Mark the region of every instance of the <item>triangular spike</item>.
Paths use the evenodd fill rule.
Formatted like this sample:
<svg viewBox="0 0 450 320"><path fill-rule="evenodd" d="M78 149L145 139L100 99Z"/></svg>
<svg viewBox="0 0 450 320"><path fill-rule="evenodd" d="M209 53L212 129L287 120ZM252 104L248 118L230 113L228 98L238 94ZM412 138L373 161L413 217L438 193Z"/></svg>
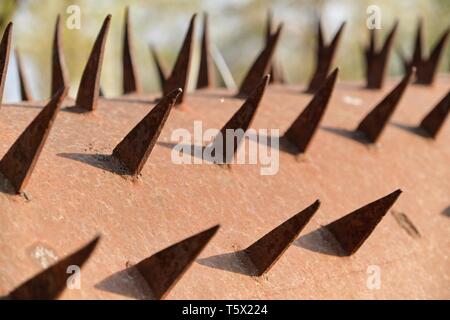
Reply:
<svg viewBox="0 0 450 320"><path fill-rule="evenodd" d="M309 221L320 206L320 201L316 200L314 203L302 211L298 213L268 233L244 250L246 254L250 259L255 267L257 272L256 276L261 276L268 271L288 248Z"/></svg>
<svg viewBox="0 0 450 320"><path fill-rule="evenodd" d="M363 133L368 141L372 143L376 142L387 123L390 117L394 111L400 100L405 90L408 85L414 69L410 69L408 72L395 88L378 103L366 116L359 124L356 130Z"/></svg>
<svg viewBox="0 0 450 320"><path fill-rule="evenodd" d="M19 52L17 48L15 51L15 56L17 65L19 80L20 86L21 100L24 101L29 101L33 100L28 82L27 78L24 72L24 68L20 53Z"/></svg>
<svg viewBox="0 0 450 320"><path fill-rule="evenodd" d="M7 26L3 34L0 44L0 106L1 106L4 89L9 62L12 31L12 27L13 25L11 21Z"/></svg>
<svg viewBox="0 0 450 320"><path fill-rule="evenodd" d="M26 185L30 177L53 124L55 118L68 91L68 88L62 88L49 102L23 132L3 157L0 161L0 171L11 183L14 187L17 193L20 193Z"/></svg>
<svg viewBox="0 0 450 320"><path fill-rule="evenodd" d="M443 98L423 119L420 124L420 127L428 133L432 138L436 138L437 135L445 120L449 113L450 109L450 90Z"/></svg>
<svg viewBox="0 0 450 320"><path fill-rule="evenodd" d="M322 85L327 77L330 69L332 65L341 36L345 26L347 22L343 22L328 46L324 44L320 20L319 19L318 28L318 43L316 63L316 68L314 73L308 85L307 92L312 93L316 92Z"/></svg>
<svg viewBox="0 0 450 320"><path fill-rule="evenodd" d="M304 153L306 150L316 130L329 102L337 77L339 69L335 69L328 77L323 85L315 94L313 98L306 107L289 128L284 135L287 139L297 147L300 153Z"/></svg>
<svg viewBox="0 0 450 320"><path fill-rule="evenodd" d="M423 31L423 24L422 19L420 19L417 28L416 33L415 44L412 59L410 66L414 66L416 67L421 64L423 57L423 37L422 39Z"/></svg>
<svg viewBox="0 0 450 320"><path fill-rule="evenodd" d="M384 197L366 205L325 226L334 236L341 246L347 255L351 255L357 251L364 242L370 235L374 229L398 198L402 191L399 189Z"/></svg>
<svg viewBox="0 0 450 320"><path fill-rule="evenodd" d="M277 60L275 54L270 65L269 70L269 74L271 75L270 82L271 83L285 83L285 79L283 70L280 63ZM267 19L265 33L265 42L267 46L271 38L273 29L273 14L271 10L269 10L267 15Z"/></svg>
<svg viewBox="0 0 450 320"><path fill-rule="evenodd" d="M254 117L270 78L270 76L266 74L240 108L222 128L219 134L221 137L223 145L222 154L216 154L214 158L221 158L224 163L229 163L240 144L242 137L233 138L233 141L227 141L227 130L231 130L235 131L240 129L246 132ZM233 152L227 155L227 145L230 145L231 143L233 147ZM219 152L221 150L215 150Z"/></svg>
<svg viewBox="0 0 450 320"><path fill-rule="evenodd" d="M101 236L98 236L80 249L57 262L48 268L39 273L16 288L8 295L8 298L16 300L50 300L58 298L67 286L67 280L71 273L67 273L69 266L76 266L81 268L89 258L96 247Z"/></svg>
<svg viewBox="0 0 450 320"><path fill-rule="evenodd" d="M160 87L162 90L164 88L167 76L167 72L166 70L160 61L156 52L155 48L151 45L149 46L152 56L153 60L158 72L158 76Z"/></svg>
<svg viewBox="0 0 450 320"><path fill-rule="evenodd" d="M201 55L200 64L197 82L197 89L206 88L215 86L215 76L210 53L209 31L208 16L205 12L203 22L203 31L201 43Z"/></svg>
<svg viewBox="0 0 450 320"><path fill-rule="evenodd" d="M63 51L61 35L61 18L59 14L56 21L53 41L52 54L51 94L53 96L62 88L69 87L68 73L65 62Z"/></svg>
<svg viewBox="0 0 450 320"><path fill-rule="evenodd" d="M138 93L142 92L135 62L134 46L132 32L132 27L130 21L130 13L129 7L126 7L125 12L124 32L123 41L123 54L122 58L123 74L123 90L124 94L133 93Z"/></svg>
<svg viewBox="0 0 450 320"><path fill-rule="evenodd" d="M97 105L97 101L99 94L100 78L106 40L110 24L111 15L108 15L105 19L98 35L96 39L87 63L83 72L76 99L76 106L88 111L92 111L96 109Z"/></svg>
<svg viewBox="0 0 450 320"><path fill-rule="evenodd" d="M217 231L219 228L219 224L213 227L188 238L181 241L143 260L134 266L141 274L151 289L153 294L156 299L162 299L178 281L187 270Z"/></svg>
<svg viewBox="0 0 450 320"><path fill-rule="evenodd" d="M180 95L175 104L181 104L184 100L184 96L187 90L190 67L192 58L192 54L194 33L195 22L196 18L196 14L194 14L190 21L189 28L186 35L182 46L179 52L177 59L173 68L170 76L166 79L163 91L163 95L166 95L178 88L180 88L183 90Z"/></svg>
<svg viewBox="0 0 450 320"><path fill-rule="evenodd" d="M173 106L183 90L179 88L162 98L160 102L137 124L115 148L113 151L113 156L120 160L126 167L131 175L138 175L146 162L156 142Z"/></svg>
<svg viewBox="0 0 450 320"><path fill-rule="evenodd" d="M248 96L253 90L261 80L265 74L269 71L270 64L282 30L282 24L280 24L275 34L271 36L265 47L260 53L247 73L239 89L238 96Z"/></svg>

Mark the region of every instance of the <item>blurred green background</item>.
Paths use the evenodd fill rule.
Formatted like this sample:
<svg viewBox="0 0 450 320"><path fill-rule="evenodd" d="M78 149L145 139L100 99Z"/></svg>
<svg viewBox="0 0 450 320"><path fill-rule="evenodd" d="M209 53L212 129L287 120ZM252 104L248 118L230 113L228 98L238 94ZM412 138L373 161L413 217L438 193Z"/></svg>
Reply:
<svg viewBox="0 0 450 320"><path fill-rule="evenodd" d="M244 74L263 45L265 24L269 7L273 13L275 22L284 22L285 26L276 54L283 65L290 83L304 83L310 76L314 66L315 34L315 14L322 15L323 27L327 40L333 35L342 21L346 20L347 24L335 63L341 68L341 79L362 79L363 71L362 47L368 41L367 18L366 8L370 5L377 5L381 8L383 36L388 32L396 18L401 20L394 47L403 49L407 56L411 54L418 17L424 18L425 53L449 25L450 17L450 0L324 0L318 1L304 0L91 0L0 0L0 26L2 31L9 21L14 21L13 46L20 50L34 98L47 98L49 94L51 49L55 20L58 13L63 15L63 45L71 82L71 95L75 95L79 80L94 40L105 16L109 13L113 16L108 38L102 74L101 86L108 97L121 94L121 55L124 9L128 4L131 8L131 20L133 24L137 63L144 89L150 93L159 90L156 71L150 56L148 46L153 43L166 66L171 67L184 36L192 13L208 12L210 17L210 36L223 55L237 83L241 81ZM19 100L15 60L11 59L4 100L10 102ZM69 5L78 5L81 9L81 28L71 30L64 26L69 15L66 11ZM389 68L390 75L397 75L403 71L397 54L393 54ZM450 49L448 44L440 66L440 70L450 70ZM198 44L194 51L194 69L198 58ZM201 20L200 16L197 22L197 37L200 32Z"/></svg>

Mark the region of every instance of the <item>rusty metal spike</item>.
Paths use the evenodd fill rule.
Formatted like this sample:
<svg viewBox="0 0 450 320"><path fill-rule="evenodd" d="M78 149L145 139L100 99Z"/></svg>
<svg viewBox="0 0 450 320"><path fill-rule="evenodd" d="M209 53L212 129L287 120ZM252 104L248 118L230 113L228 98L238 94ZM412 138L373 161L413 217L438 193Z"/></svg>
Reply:
<svg viewBox="0 0 450 320"><path fill-rule="evenodd" d="M330 69L332 65L337 48L344 28L347 22L343 22L338 30L335 35L333 39L328 46L324 44L323 36L322 32L321 23L319 19L318 26L318 38L316 68L314 73L308 85L307 92L312 93L316 92L322 85L327 77Z"/></svg>
<svg viewBox="0 0 450 320"><path fill-rule="evenodd" d="M53 41L52 56L51 94L53 96L62 88L69 87L68 73L65 62L63 51L61 35L61 18L59 14L56 21Z"/></svg>
<svg viewBox="0 0 450 320"><path fill-rule="evenodd" d="M120 160L127 168L131 175L138 175L146 162L156 142L173 106L183 90L179 88L162 98L160 102L137 124L115 148L113 151L113 156Z"/></svg>
<svg viewBox="0 0 450 320"><path fill-rule="evenodd" d="M332 93L337 77L339 69L335 69L328 77L323 85L315 94L313 98L303 111L291 125L284 135L290 142L297 146L299 153L304 153L312 139L313 136L325 111Z"/></svg>
<svg viewBox="0 0 450 320"><path fill-rule="evenodd" d="M268 233L244 250L244 251L250 259L255 267L257 272L256 276L260 276L269 271L271 268L288 248L312 217L318 209L320 205L320 201L316 200L313 204L295 215Z"/></svg>
<svg viewBox="0 0 450 320"><path fill-rule="evenodd" d="M205 88L209 88L215 86L215 76L211 58L210 53L209 28L208 20L208 16L205 12L203 22L203 30L201 46L201 57L199 70L197 82L197 89Z"/></svg>
<svg viewBox="0 0 450 320"><path fill-rule="evenodd" d="M108 15L105 19L98 35L96 39L87 63L83 72L76 99L76 106L87 111L92 111L96 109L99 94L100 78L103 58L107 35L110 25L111 15Z"/></svg>
<svg viewBox="0 0 450 320"><path fill-rule="evenodd" d="M183 90L180 95L175 104L181 104L184 100L184 96L186 92L188 83L190 64L191 64L193 43L194 30L196 17L196 14L194 14L191 19L188 31L186 35L182 46L179 52L177 59L173 68L170 76L166 79L163 91L163 95L166 95L178 88L180 88Z"/></svg>
<svg viewBox="0 0 450 320"><path fill-rule="evenodd" d="M122 59L123 71L123 90L124 94L133 93L139 93L142 91L136 66L134 60L135 55L134 52L134 46L132 34L132 27L130 23L130 18L129 7L126 7L125 12L124 36L123 41L123 55Z"/></svg>
<svg viewBox="0 0 450 320"><path fill-rule="evenodd" d="M423 119L420 124L420 127L428 133L432 138L436 138L437 135L445 120L449 113L450 109L450 90L443 98Z"/></svg>
<svg viewBox="0 0 450 320"><path fill-rule="evenodd" d="M12 32L12 27L13 25L11 21L7 26L3 34L0 44L0 106L1 106L4 89L9 62L10 51Z"/></svg>
<svg viewBox="0 0 450 320"><path fill-rule="evenodd" d="M163 89L166 81L167 76L167 72L166 70L160 61L156 52L155 48L151 45L149 46L152 56L153 60L158 72L158 76L160 85L160 88Z"/></svg>
<svg viewBox="0 0 450 320"><path fill-rule="evenodd" d="M277 61L275 57L274 57L270 67L269 66L270 73L269 71L270 76L271 74L270 83L285 83L285 79L283 70L280 63ZM265 33L265 40L267 46L269 42L272 34L273 29L273 15L271 10L269 10L268 13L266 26Z"/></svg>
<svg viewBox="0 0 450 320"><path fill-rule="evenodd" d="M0 161L0 171L11 183L17 193L20 193L26 185L30 177L38 159L53 124L55 118L68 91L68 88L62 88L49 102L44 108L28 126L19 137L3 157Z"/></svg>
<svg viewBox="0 0 450 320"><path fill-rule="evenodd" d="M408 85L414 69L410 69L408 72L395 88L378 103L366 116L359 124L356 130L363 133L368 141L372 143L376 142L387 123L390 117L394 111L400 100L405 90Z"/></svg>
<svg viewBox="0 0 450 320"><path fill-rule="evenodd" d="M412 59L410 66L418 66L421 64L423 57L423 36L422 38L423 32L423 23L422 19L419 19L419 22L417 28L416 34L415 43Z"/></svg>
<svg viewBox="0 0 450 320"><path fill-rule="evenodd" d="M272 35L264 48L260 53L247 73L239 89L238 96L247 96L252 93L254 89L268 71L270 66L273 55L278 42L279 37L281 33L283 26L284 25L280 24L276 32Z"/></svg>
<svg viewBox="0 0 450 320"><path fill-rule="evenodd" d="M374 29L370 30L370 42L369 46L366 50L365 54L366 62L366 87L372 89L378 89L382 88L388 63L388 61L394 38L396 31L398 27L398 22L397 20L386 38L381 50L377 51L376 48L376 30Z"/></svg>
<svg viewBox="0 0 450 320"><path fill-rule="evenodd" d="M390 194L366 205L325 226L334 236L348 256L353 255L370 235L374 229L398 198L402 191L399 189Z"/></svg>
<svg viewBox="0 0 450 320"><path fill-rule="evenodd" d="M8 298L16 300L50 300L58 298L67 286L67 280L70 275L67 271L69 266L77 266L81 268L89 258L96 247L101 236L97 236L91 241L80 249L64 258L48 268L39 273L16 288L9 294Z"/></svg>
<svg viewBox="0 0 450 320"><path fill-rule="evenodd" d="M219 228L219 224L213 227L188 238L181 241L143 260L134 266L140 272L152 291L155 298L160 300L164 297L183 275L215 234Z"/></svg>
<svg viewBox="0 0 450 320"><path fill-rule="evenodd" d="M15 49L15 56L17 65L19 80L20 86L21 100L24 101L29 101L33 100L29 86L27 78L24 72L24 68L22 60L19 52L18 49Z"/></svg>

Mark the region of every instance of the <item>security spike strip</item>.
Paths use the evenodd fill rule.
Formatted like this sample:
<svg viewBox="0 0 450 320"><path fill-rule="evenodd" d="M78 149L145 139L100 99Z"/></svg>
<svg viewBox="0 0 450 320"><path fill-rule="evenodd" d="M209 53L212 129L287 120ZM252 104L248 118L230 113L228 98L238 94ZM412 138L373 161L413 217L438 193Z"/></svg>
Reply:
<svg viewBox="0 0 450 320"><path fill-rule="evenodd" d="M378 89L382 88L384 79L393 42L398 26L398 22L397 20L386 38L381 50L377 51L376 46L376 29L370 30L370 45L366 49L365 53L366 65L366 87L370 89Z"/></svg>
<svg viewBox="0 0 450 320"><path fill-rule="evenodd" d="M400 189L399 189L384 197L366 205L325 226L333 235L344 251L346 255L350 256L356 252L370 235L378 224L395 202L402 192Z"/></svg>
<svg viewBox="0 0 450 320"><path fill-rule="evenodd" d="M324 42L322 29L320 19L318 22L318 38L316 68L314 73L308 85L307 92L312 93L316 92L321 86L324 82L327 77L333 62L342 33L345 26L347 22L343 22L332 40L328 46Z"/></svg>
<svg viewBox="0 0 450 320"><path fill-rule="evenodd" d="M286 138L298 148L299 153L304 153L309 145L329 102L337 77L339 69L335 69L328 77L323 85L315 94L313 98L303 111L292 124L284 135Z"/></svg>
<svg viewBox="0 0 450 320"><path fill-rule="evenodd" d="M213 143L216 143L217 139L221 140L223 144L223 148L219 157L222 157L224 163L229 163L232 159L241 142L242 138L237 137L235 141L227 141L227 130L243 130L245 134L254 117L263 95L270 79L270 75L265 75L240 108L223 127ZM227 145L233 145L233 152L227 155Z"/></svg>
<svg viewBox="0 0 450 320"><path fill-rule="evenodd" d="M449 113L450 109L450 90L444 97L423 119L420 124L420 127L428 133L432 138L436 138L437 135Z"/></svg>
<svg viewBox="0 0 450 320"><path fill-rule="evenodd" d="M181 241L141 261L134 266L146 281L156 299L163 299L187 270L215 234L219 228L219 224L213 227L188 238Z"/></svg>
<svg viewBox="0 0 450 320"><path fill-rule="evenodd" d="M92 111L96 109L97 105L97 100L99 95L99 91L101 71L107 35L110 25L111 15L108 15L105 19L98 35L96 39L87 63L83 72L76 99L76 106L87 111Z"/></svg>
<svg viewBox="0 0 450 320"><path fill-rule="evenodd" d="M17 48L15 51L15 55L17 66L19 79L20 87L21 100L24 101L29 101L33 100L28 82L27 78L24 72L24 68L20 53L19 52Z"/></svg>
<svg viewBox="0 0 450 320"><path fill-rule="evenodd" d="M69 87L68 73L65 62L63 51L61 35L61 18L59 14L56 21L53 41L52 56L51 94L53 96L62 88Z"/></svg>
<svg viewBox="0 0 450 320"><path fill-rule="evenodd" d="M130 175L138 175L141 171L149 156L155 144L166 121L172 108L183 89L179 88L162 98L160 102L137 124L115 148L113 151L113 156L121 161L126 167Z"/></svg>
<svg viewBox="0 0 450 320"><path fill-rule="evenodd" d="M380 135L399 102L408 85L414 69L410 69L408 72L395 88L378 103L366 116L359 124L356 131L363 133L366 139L371 143L375 143L378 139Z"/></svg>
<svg viewBox="0 0 450 320"><path fill-rule="evenodd" d="M205 12L203 22L203 27L201 45L201 53L200 64L196 89L208 88L215 86L215 76L211 58L210 53L209 27L208 16Z"/></svg>
<svg viewBox="0 0 450 320"><path fill-rule="evenodd" d="M11 183L17 193L20 193L26 185L32 173L53 124L55 118L63 101L67 94L69 88L61 88L52 98L42 110L23 132L7 152L0 161L0 171Z"/></svg>
<svg viewBox="0 0 450 320"><path fill-rule="evenodd" d="M189 75L189 71L192 58L192 54L195 22L196 18L196 13L191 17L189 28L186 35L182 46L179 52L177 59L170 75L166 80L164 86L163 91L163 95L166 95L178 88L180 88L183 90L180 95L175 104L180 104L184 101L184 97L187 89Z"/></svg>
<svg viewBox="0 0 450 320"><path fill-rule="evenodd" d="M287 249L296 238L318 209L321 201L317 200L314 203L302 211L298 213L268 233L244 250L245 254L249 257L257 271L257 276L260 276L269 271L270 269Z"/></svg>
<svg viewBox="0 0 450 320"><path fill-rule="evenodd" d="M132 31L133 30L130 21L130 11L128 6L125 11L124 35L123 42L123 54L122 58L123 74L123 90L124 94L135 93L139 93L142 91L137 70L135 63L134 44L133 42Z"/></svg>
<svg viewBox="0 0 450 320"><path fill-rule="evenodd" d="M151 44L150 47L150 51L152 55L153 60L158 72L158 76L160 85L161 90L162 89L164 88L167 77L167 72L160 61L155 49Z"/></svg>
<svg viewBox="0 0 450 320"><path fill-rule="evenodd" d="M1 106L7 72L9 63L10 51L12 32L12 27L13 25L11 21L7 26L3 34L0 44L0 106Z"/></svg>
<svg viewBox="0 0 450 320"><path fill-rule="evenodd" d="M57 299L62 293L67 286L67 280L70 275L67 272L69 266L77 266L81 268L89 258L99 242L100 237L98 236L80 249L62 259L25 282L8 294L8 298L15 300L48 300Z"/></svg>
<svg viewBox="0 0 450 320"><path fill-rule="evenodd" d="M247 96L251 94L263 77L268 72L274 52L278 42L279 37L281 33L283 26L284 25L280 24L276 32L271 36L264 49L260 53L247 73L239 89L238 96Z"/></svg>

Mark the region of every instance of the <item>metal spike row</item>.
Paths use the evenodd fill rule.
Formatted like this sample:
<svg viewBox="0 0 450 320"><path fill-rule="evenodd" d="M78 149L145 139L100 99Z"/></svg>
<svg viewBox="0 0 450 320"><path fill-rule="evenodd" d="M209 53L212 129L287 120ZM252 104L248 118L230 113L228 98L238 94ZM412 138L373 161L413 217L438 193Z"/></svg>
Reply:
<svg viewBox="0 0 450 320"><path fill-rule="evenodd" d="M213 227L181 241L155 254L148 258L143 260L134 266L141 274L147 283L156 299L163 299L186 271L215 234L219 228L219 224Z"/></svg>
<svg viewBox="0 0 450 320"><path fill-rule="evenodd" d="M87 63L83 72L76 99L76 106L87 111L92 111L96 109L97 105L97 100L99 95L100 79L102 65L107 35L109 28L111 19L111 15L108 15L105 19L98 35L96 39Z"/></svg>
<svg viewBox="0 0 450 320"><path fill-rule="evenodd" d="M149 156L155 144L166 121L172 108L183 89L179 88L162 98L160 102L141 120L113 150L113 156L121 161L126 167L131 175L138 175L141 171Z"/></svg>
<svg viewBox="0 0 450 320"><path fill-rule="evenodd" d="M282 70L281 63L276 59L276 55L272 60L271 66L269 67L270 73L269 71L270 76L271 74L270 83L278 83L282 84L286 82L283 69ZM273 17L272 12L273 11L269 10L267 18L267 21L265 33L265 38L266 46L268 45L274 28L273 27Z"/></svg>
<svg viewBox="0 0 450 320"><path fill-rule="evenodd" d="M11 21L7 26L3 34L0 44L0 106L1 106L4 89L9 62L11 42L12 32L12 27L13 25Z"/></svg>
<svg viewBox="0 0 450 320"><path fill-rule="evenodd" d="M263 77L268 72L272 58L276 48L283 26L284 25L280 24L275 34L272 35L264 48L260 53L247 73L239 89L238 96L247 96L251 94Z"/></svg>
<svg viewBox="0 0 450 320"><path fill-rule="evenodd" d="M192 53L194 33L195 22L196 18L196 13L191 17L189 28L186 35L182 46L179 52L177 59L173 68L171 74L165 81L163 89L163 95L167 95L175 89L180 88L183 90L177 100L176 104L180 104L183 103L188 84L189 72L192 57Z"/></svg>
<svg viewBox="0 0 450 320"><path fill-rule="evenodd" d="M27 78L24 71L24 68L20 53L19 53L18 49L15 49L15 55L17 66L19 79L20 87L21 100L24 101L29 101L33 100L31 92Z"/></svg>
<svg viewBox="0 0 450 320"><path fill-rule="evenodd" d="M61 35L61 17L59 14L56 21L53 41L52 56L52 63L51 86L51 96L53 96L62 88L69 87L68 73L65 62L63 51Z"/></svg>
<svg viewBox="0 0 450 320"><path fill-rule="evenodd" d="M334 236L348 256L353 255L370 235L381 220L398 198L402 191L399 189L384 197L366 205L329 224L325 226Z"/></svg>
<svg viewBox="0 0 450 320"><path fill-rule="evenodd" d="M137 70L134 59L135 59L133 38L132 35L132 27L130 21L130 11L129 7L126 7L125 12L124 37L123 35L123 54L122 58L123 74L123 90L124 94L135 93L140 93L142 90Z"/></svg>
<svg viewBox="0 0 450 320"><path fill-rule="evenodd" d="M362 132L367 140L371 143L375 143L378 139L380 135L394 111L410 81L414 69L410 69L408 72L395 88L378 103L359 124L356 131Z"/></svg>
<svg viewBox="0 0 450 320"><path fill-rule="evenodd" d="M323 35L320 18L318 24L318 43L317 47L316 68L314 73L309 83L308 87L306 91L309 93L315 93L321 86L325 81L332 65L343 30L347 22L343 22L332 40L329 45L325 45L323 38Z"/></svg>
<svg viewBox="0 0 450 320"><path fill-rule="evenodd" d="M158 72L158 77L160 85L160 88L162 89L164 88L167 77L167 72L165 68L160 61L156 52L155 48L151 45L149 46L152 56L153 60Z"/></svg>
<svg viewBox="0 0 450 320"><path fill-rule="evenodd" d="M67 279L70 275L67 272L69 266L77 266L81 268L89 258L96 247L101 237L97 236L85 246L61 260L57 262L53 265L39 273L19 286L9 293L8 298L15 300L51 300L59 297L67 286Z"/></svg>
<svg viewBox="0 0 450 320"><path fill-rule="evenodd" d="M200 64L197 82L197 89L208 88L215 86L215 74L210 53L209 27L208 20L208 16L205 12L203 20L203 30L201 44L201 53Z"/></svg>
<svg viewBox="0 0 450 320"><path fill-rule="evenodd" d="M420 128L426 131L432 138L436 138L437 135L449 113L450 109L450 90L442 99L423 119L420 124Z"/></svg>
<svg viewBox="0 0 450 320"><path fill-rule="evenodd" d="M398 26L398 22L397 20L389 33L386 38L381 50L377 51L376 48L376 37L377 33L376 29L370 30L370 45L366 48L365 52L366 68L366 87L370 89L378 89L382 88L385 76L389 58L393 42Z"/></svg>
<svg viewBox="0 0 450 320"><path fill-rule="evenodd" d="M249 257L257 271L257 276L260 276L269 271L270 269L288 248L312 217L318 209L321 201L317 200L315 202L305 209L292 217L265 235L243 251Z"/></svg>
<svg viewBox="0 0 450 320"><path fill-rule="evenodd" d="M299 153L304 153L312 139L313 136L317 129L321 119L325 111L333 91L339 70L335 69L328 77L323 85L315 94L313 98L303 111L291 125L284 135L286 138L298 148Z"/></svg>

